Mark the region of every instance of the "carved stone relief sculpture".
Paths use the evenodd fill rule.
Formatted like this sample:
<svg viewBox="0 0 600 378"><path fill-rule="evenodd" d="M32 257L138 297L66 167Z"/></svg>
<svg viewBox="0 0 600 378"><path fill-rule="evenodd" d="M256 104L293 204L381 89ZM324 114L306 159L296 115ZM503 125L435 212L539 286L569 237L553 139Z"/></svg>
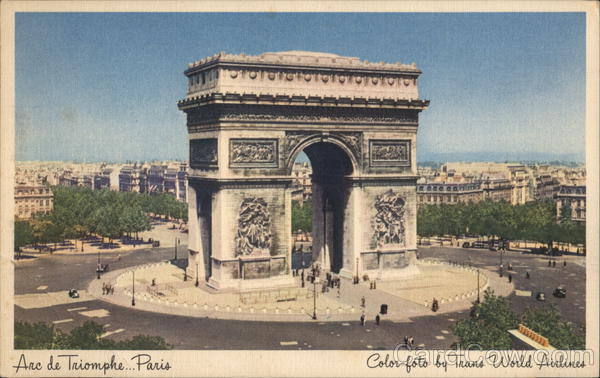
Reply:
<svg viewBox="0 0 600 378"><path fill-rule="evenodd" d="M396 245L403 244L405 240L405 222L404 218L405 212L405 201L399 194L394 192L390 190L376 197L374 205L376 212L374 220L375 225L374 237L377 247L380 248L391 244Z"/></svg>
<svg viewBox="0 0 600 378"><path fill-rule="evenodd" d="M410 157L411 149L409 140L371 140L369 144L370 156L370 166L410 166Z"/></svg>
<svg viewBox="0 0 600 378"><path fill-rule="evenodd" d="M270 166L277 166L277 139L232 139L230 142L230 166L244 166L246 167L256 165L257 167Z"/></svg>
<svg viewBox="0 0 600 378"><path fill-rule="evenodd" d="M268 255L270 250L272 241L271 222L270 215L266 201L261 198L250 196L244 198L241 202L238 219L238 229L236 237L236 256L257 255Z"/></svg>
<svg viewBox="0 0 600 378"><path fill-rule="evenodd" d="M211 138L209 139L195 139L190 141L190 165L193 167L197 165L216 164L217 162L217 139Z"/></svg>

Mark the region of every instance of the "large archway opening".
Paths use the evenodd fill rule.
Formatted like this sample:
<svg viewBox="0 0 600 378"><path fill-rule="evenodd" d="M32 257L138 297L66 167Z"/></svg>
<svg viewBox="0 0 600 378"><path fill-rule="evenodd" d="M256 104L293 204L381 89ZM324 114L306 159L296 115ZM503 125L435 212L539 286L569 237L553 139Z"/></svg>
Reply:
<svg viewBox="0 0 600 378"><path fill-rule="evenodd" d="M347 177L353 174L353 167L351 159L344 150L335 144L328 142L316 142L305 147L295 160L292 172L294 183L292 210L292 231L294 239L292 266L295 269L305 268L314 263L324 270L339 273L344 265L344 224L348 198Z"/></svg>

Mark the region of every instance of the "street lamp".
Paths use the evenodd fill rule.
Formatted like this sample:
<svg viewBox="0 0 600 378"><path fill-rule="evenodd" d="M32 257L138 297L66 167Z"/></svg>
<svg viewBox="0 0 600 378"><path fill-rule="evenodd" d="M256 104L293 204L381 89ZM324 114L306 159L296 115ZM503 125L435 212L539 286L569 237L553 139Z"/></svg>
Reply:
<svg viewBox="0 0 600 378"><path fill-rule="evenodd" d="M499 247L500 253L500 264L502 267L503 263L503 254L505 250L505 243L503 238L502 240L501 238Z"/></svg>
<svg viewBox="0 0 600 378"><path fill-rule="evenodd" d="M97 267L96 271L97 273L97 279L99 279L101 278L100 269L101 268L100 263L100 251L98 248L97 261Z"/></svg>
<svg viewBox="0 0 600 378"><path fill-rule="evenodd" d="M313 266L312 270L313 288L313 312L312 319L315 320L317 319L316 312L316 271L314 265Z"/></svg>
<svg viewBox="0 0 600 378"><path fill-rule="evenodd" d="M133 270L132 273L132 300L131 305L134 306L135 306L135 270Z"/></svg>
<svg viewBox="0 0 600 378"><path fill-rule="evenodd" d="M479 305L480 301L480 271L478 267L477 272L477 302Z"/></svg>
<svg viewBox="0 0 600 378"><path fill-rule="evenodd" d="M198 287L199 285L198 269L198 263L196 263L196 277L195 286Z"/></svg>
<svg viewBox="0 0 600 378"><path fill-rule="evenodd" d="M175 253L174 260L177 261L177 247L179 243L179 239L177 236L175 239Z"/></svg>

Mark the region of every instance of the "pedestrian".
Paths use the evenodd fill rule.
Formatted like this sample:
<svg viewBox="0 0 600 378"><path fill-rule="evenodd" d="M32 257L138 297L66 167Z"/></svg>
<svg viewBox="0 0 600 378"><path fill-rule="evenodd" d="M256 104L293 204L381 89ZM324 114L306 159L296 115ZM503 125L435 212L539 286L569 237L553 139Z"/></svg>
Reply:
<svg viewBox="0 0 600 378"><path fill-rule="evenodd" d="M510 274L509 273L508 278L509 283L513 282L512 281L512 275Z"/></svg>
<svg viewBox="0 0 600 378"><path fill-rule="evenodd" d="M366 297L362 296L361 301L361 307L365 308L365 298Z"/></svg>
<svg viewBox="0 0 600 378"><path fill-rule="evenodd" d="M511 271L513 270L512 264L509 263L508 266L508 270Z"/></svg>
<svg viewBox="0 0 600 378"><path fill-rule="evenodd" d="M548 265L550 268L552 264L551 260L548 260Z"/></svg>
<svg viewBox="0 0 600 378"><path fill-rule="evenodd" d="M412 349L414 348L414 339L411 335L408 340L411 350Z"/></svg>
<svg viewBox="0 0 600 378"><path fill-rule="evenodd" d="M380 316L378 313L375 318L376 325L379 326L380 322Z"/></svg>
<svg viewBox="0 0 600 378"><path fill-rule="evenodd" d="M405 335L404 338L404 344L407 349L409 348L409 345L408 336Z"/></svg>
<svg viewBox="0 0 600 378"><path fill-rule="evenodd" d="M112 285L110 291L111 291L111 295L114 295L114 288Z"/></svg>
<svg viewBox="0 0 600 378"><path fill-rule="evenodd" d="M106 283L103 283L102 288L102 294L105 295L106 293Z"/></svg>
<svg viewBox="0 0 600 378"><path fill-rule="evenodd" d="M361 326L364 326L365 324L365 315L363 312L360 318Z"/></svg>
<svg viewBox="0 0 600 378"><path fill-rule="evenodd" d="M567 264L565 259L563 262L563 267L566 267L566 263Z"/></svg>
<svg viewBox="0 0 600 378"><path fill-rule="evenodd" d="M376 281L373 281L373 288L375 291L376 287Z"/></svg>
<svg viewBox="0 0 600 378"><path fill-rule="evenodd" d="M304 282L304 269L302 269L301 276L301 277Z"/></svg>
<svg viewBox="0 0 600 378"><path fill-rule="evenodd" d="M556 261L554 261L552 263L554 268L555 266L556 268Z"/></svg>
<svg viewBox="0 0 600 378"><path fill-rule="evenodd" d="M530 274L527 270L526 275L526 279L530 279Z"/></svg>

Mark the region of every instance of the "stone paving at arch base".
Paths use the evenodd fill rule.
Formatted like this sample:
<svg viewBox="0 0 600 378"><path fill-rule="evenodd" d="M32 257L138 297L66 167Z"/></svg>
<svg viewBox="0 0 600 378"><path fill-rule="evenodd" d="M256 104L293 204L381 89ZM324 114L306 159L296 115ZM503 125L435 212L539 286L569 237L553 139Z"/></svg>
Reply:
<svg viewBox="0 0 600 378"><path fill-rule="evenodd" d="M233 292L218 292L208 287L202 281L197 288L193 279L183 280L183 270L170 263L166 262L135 267L135 308L140 310L188 316L243 320L272 321L312 321L315 288L309 283L302 289L299 278L297 287L284 289L262 290L241 293ZM370 281L354 285L348 280L342 279L339 292L336 287L323 294L321 283L316 284L316 312L318 321L339 321L358 320L363 312L369 320L379 312L381 304L388 304L388 312L383 318L395 321L410 321L411 317L432 315L431 302L435 296L440 305L438 314L468 309L477 297L477 271L471 268L437 261L420 261L418 267L421 273L413 277L394 281L377 281L375 290L369 289ZM108 272L99 280L93 280L88 287L88 294L122 306L132 307L132 269ZM513 286L494 272L480 269L480 292L491 286L497 295L509 295L513 290ZM113 295L102 295L102 283L112 284L115 290ZM361 306L361 297L365 297L365 308Z"/></svg>

